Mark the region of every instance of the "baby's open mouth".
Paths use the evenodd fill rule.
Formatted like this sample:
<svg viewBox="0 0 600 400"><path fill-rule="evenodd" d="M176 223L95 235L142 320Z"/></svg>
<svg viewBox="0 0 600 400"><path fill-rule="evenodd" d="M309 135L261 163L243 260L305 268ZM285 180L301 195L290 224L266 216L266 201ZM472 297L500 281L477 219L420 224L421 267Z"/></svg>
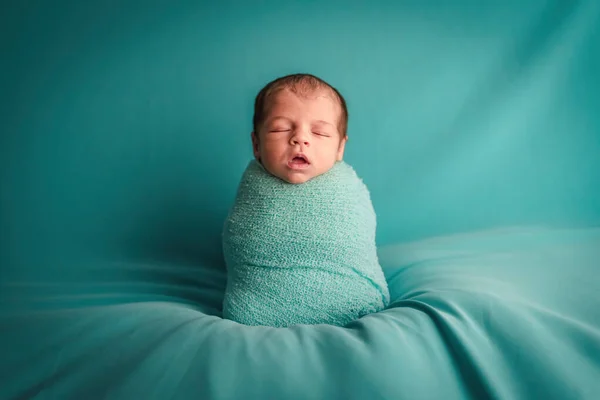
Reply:
<svg viewBox="0 0 600 400"><path fill-rule="evenodd" d="M296 155L290 160L288 164L290 168L297 169L302 169L308 167L310 164L306 156L302 155Z"/></svg>

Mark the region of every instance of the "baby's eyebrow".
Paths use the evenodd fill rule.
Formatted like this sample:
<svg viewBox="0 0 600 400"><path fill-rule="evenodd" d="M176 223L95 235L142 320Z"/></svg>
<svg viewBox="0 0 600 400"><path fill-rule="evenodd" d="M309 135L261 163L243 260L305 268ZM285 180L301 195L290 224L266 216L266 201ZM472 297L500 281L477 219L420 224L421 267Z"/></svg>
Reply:
<svg viewBox="0 0 600 400"><path fill-rule="evenodd" d="M269 122L273 122L279 120L291 121L290 120L290 119L286 117L282 116L276 116L271 118L270 117Z"/></svg>
<svg viewBox="0 0 600 400"><path fill-rule="evenodd" d="M318 123L327 124L325 125L335 126L329 122L328 122L324 120L317 120L314 122Z"/></svg>
<svg viewBox="0 0 600 400"><path fill-rule="evenodd" d="M291 122L291 119L287 117L283 116L276 116L268 119L267 123L273 123L279 120L281 120L287 122ZM312 123L328 125L331 126L335 128L335 125L327 121L323 120L316 120Z"/></svg>

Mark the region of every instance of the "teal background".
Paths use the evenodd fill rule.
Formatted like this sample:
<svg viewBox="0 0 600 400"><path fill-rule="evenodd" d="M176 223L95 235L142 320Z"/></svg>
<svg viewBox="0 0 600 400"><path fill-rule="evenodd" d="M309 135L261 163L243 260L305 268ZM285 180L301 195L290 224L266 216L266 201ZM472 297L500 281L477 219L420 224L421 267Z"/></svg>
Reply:
<svg viewBox="0 0 600 400"><path fill-rule="evenodd" d="M121 399L355 398L600 399L600 309L598 263L600 251L600 2L594 0L314 1L23 1L9 0L0 6L0 398ZM220 318L225 279L220 244L221 228L242 172L251 157L250 135L253 97L270 79L300 70L321 76L341 91L350 106L349 140L346 156L370 188L378 219L380 258L392 296L391 308L344 327L303 326L280 330L246 327Z"/></svg>
<svg viewBox="0 0 600 400"><path fill-rule="evenodd" d="M378 217L379 244L479 228L520 224L582 225L600 221L600 66L598 1L471 2L465 1L380 1L140 2L62 1L4 2L2 14L1 109L1 240L2 268L40 270L37 262L68 257L179 261L219 260L220 229L242 171L251 156L250 137L253 98L262 86L279 75L300 71L314 73L337 87L348 100L350 116L347 161L354 165L371 190Z"/></svg>

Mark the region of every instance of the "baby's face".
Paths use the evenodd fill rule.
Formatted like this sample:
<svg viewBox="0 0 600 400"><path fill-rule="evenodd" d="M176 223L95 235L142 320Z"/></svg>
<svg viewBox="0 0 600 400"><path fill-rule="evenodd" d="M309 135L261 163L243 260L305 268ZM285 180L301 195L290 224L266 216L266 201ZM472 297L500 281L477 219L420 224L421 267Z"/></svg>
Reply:
<svg viewBox="0 0 600 400"><path fill-rule="evenodd" d="M346 140L337 129L338 123L341 113L341 107L326 90L318 91L306 97L298 96L288 90L280 90L273 98L268 108L268 112L259 132L253 132L252 137L255 156L270 173L290 183L296 184L303 183L326 172L338 161L342 160Z"/></svg>

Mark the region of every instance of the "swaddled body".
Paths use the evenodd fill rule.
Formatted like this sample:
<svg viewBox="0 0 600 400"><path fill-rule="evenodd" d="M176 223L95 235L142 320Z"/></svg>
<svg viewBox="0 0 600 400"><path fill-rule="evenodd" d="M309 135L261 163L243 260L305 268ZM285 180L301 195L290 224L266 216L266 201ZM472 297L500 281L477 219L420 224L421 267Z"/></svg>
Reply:
<svg viewBox="0 0 600 400"><path fill-rule="evenodd" d="M223 238L224 253L228 271L228 282L224 301L223 316L246 325L262 325L282 327L298 324L325 324L343 325L364 315L382 310L389 302L388 288L377 258L375 239L376 218L367 188L349 165L342 161L338 162L327 172L299 185L290 184L268 173L259 162L252 160L242 178L235 202L226 221Z"/></svg>

